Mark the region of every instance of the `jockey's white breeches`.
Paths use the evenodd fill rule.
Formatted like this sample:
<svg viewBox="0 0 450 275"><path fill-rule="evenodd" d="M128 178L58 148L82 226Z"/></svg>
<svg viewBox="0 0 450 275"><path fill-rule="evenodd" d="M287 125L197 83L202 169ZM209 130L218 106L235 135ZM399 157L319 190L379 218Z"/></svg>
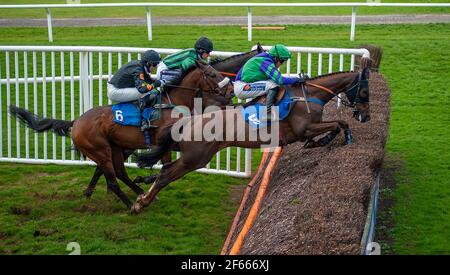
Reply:
<svg viewBox="0 0 450 275"><path fill-rule="evenodd" d="M157 67L157 71L156 76L158 80L161 80L167 83L173 83L173 81L178 79L181 77L182 73L181 69L170 70L164 63L165 62L160 62Z"/></svg>
<svg viewBox="0 0 450 275"><path fill-rule="evenodd" d="M274 88L279 86L278 84L273 81L269 80L265 81L259 81L251 83L241 82L243 81L238 81L234 82L234 92L236 96L240 99L244 99L253 98L263 95L267 94L268 91Z"/></svg>
<svg viewBox="0 0 450 275"><path fill-rule="evenodd" d="M146 95L148 93L142 94L134 87L126 88L118 88L113 85L109 83L107 85L107 94L108 98L112 101L121 103L122 102L134 101Z"/></svg>

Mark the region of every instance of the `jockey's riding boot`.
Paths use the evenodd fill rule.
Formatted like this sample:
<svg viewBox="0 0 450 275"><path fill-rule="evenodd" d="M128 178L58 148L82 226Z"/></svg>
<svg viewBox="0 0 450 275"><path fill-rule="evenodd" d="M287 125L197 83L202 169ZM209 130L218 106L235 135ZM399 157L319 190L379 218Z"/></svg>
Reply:
<svg viewBox="0 0 450 275"><path fill-rule="evenodd" d="M146 108L151 107L152 104L157 95L156 93L151 93L141 98L139 98L138 103L141 114L143 113ZM150 120L144 119L142 119L141 124L141 131L143 131L145 133L146 130L152 128L157 128L157 126L153 125L151 125Z"/></svg>
<svg viewBox="0 0 450 275"><path fill-rule="evenodd" d="M150 149L152 145L151 142L151 136L149 130L144 130L143 132L146 145L149 149Z"/></svg>
<svg viewBox="0 0 450 275"><path fill-rule="evenodd" d="M154 100L157 95L156 93L151 93L147 95L138 99L138 103L140 111L142 112L148 107L150 107L151 102Z"/></svg>
<svg viewBox="0 0 450 275"><path fill-rule="evenodd" d="M151 143L151 137L149 129L151 128L150 122L148 120L144 119L142 119L141 124L141 131L143 132L144 136L145 142L148 148L151 148L152 144Z"/></svg>
<svg viewBox="0 0 450 275"><path fill-rule="evenodd" d="M266 121L270 121L271 120L271 116L272 106L274 105L276 97L278 93L279 89L279 87L275 87L275 88L269 90L266 96Z"/></svg>

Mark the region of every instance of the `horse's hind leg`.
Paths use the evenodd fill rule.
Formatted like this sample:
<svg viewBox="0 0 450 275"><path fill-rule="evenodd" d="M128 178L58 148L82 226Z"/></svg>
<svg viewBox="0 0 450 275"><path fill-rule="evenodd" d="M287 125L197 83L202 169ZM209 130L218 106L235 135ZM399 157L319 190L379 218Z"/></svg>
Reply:
<svg viewBox="0 0 450 275"><path fill-rule="evenodd" d="M96 169L92 178L88 186L84 192L84 195L88 198L90 198L94 190L99 179L103 174L103 172L98 165L97 167L96 165Z"/></svg>
<svg viewBox="0 0 450 275"><path fill-rule="evenodd" d="M138 195L143 194L144 192L141 188L134 183L129 177L126 171L124 164L124 155L121 148L116 146L112 146L112 155L113 163L117 178L118 178L122 181L129 187Z"/></svg>
<svg viewBox="0 0 450 275"><path fill-rule="evenodd" d="M104 163L100 163L100 167L104 172L107 183L108 188L116 194L128 208L131 208L132 204L128 197L126 195L120 188L116 180L116 175L114 170L113 163L110 161Z"/></svg>
<svg viewBox="0 0 450 275"><path fill-rule="evenodd" d="M130 208L132 204L128 197L123 193L118 184L116 180L116 175L113 164L112 159L112 152L111 148L108 144L104 144L108 142L106 141L94 144L86 144L85 143L86 147L81 146L77 146L81 152L91 159L96 162L101 171L104 173L106 180L108 189L112 191ZM93 150L94 147L97 150ZM96 153L90 153L94 151Z"/></svg>
<svg viewBox="0 0 450 275"><path fill-rule="evenodd" d="M93 192L94 191L99 179L103 174L103 172L98 165L97 165L93 176L88 186L84 192L84 195L88 198L90 198ZM124 150L123 153L123 158L126 159L134 152L131 150Z"/></svg>

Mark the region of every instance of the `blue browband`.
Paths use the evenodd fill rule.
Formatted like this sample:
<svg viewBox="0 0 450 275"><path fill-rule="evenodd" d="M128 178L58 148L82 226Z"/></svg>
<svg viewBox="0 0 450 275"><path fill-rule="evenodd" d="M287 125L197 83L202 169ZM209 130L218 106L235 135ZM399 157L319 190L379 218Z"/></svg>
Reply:
<svg viewBox="0 0 450 275"><path fill-rule="evenodd" d="M315 98L308 98L307 101L310 102L318 104L322 106L326 105L325 104L325 102L319 99Z"/></svg>

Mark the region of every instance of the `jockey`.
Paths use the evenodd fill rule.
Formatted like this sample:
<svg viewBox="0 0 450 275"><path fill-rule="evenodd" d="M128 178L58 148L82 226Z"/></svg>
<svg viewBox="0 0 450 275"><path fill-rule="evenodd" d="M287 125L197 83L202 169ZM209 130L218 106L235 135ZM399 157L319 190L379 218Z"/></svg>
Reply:
<svg viewBox="0 0 450 275"><path fill-rule="evenodd" d="M197 60L204 60L208 58L212 50L213 52L213 43L209 39L205 37L200 37L196 42L194 48L186 49L165 57L162 62L158 64L157 71L157 79L162 81L164 85L165 84L177 84L191 68L195 66Z"/></svg>
<svg viewBox="0 0 450 275"><path fill-rule="evenodd" d="M287 60L291 58L291 55L288 49L282 44L276 44L267 52L260 53L247 61L237 74L235 83L234 84L234 93L238 98L243 99L254 98L266 94L267 100L266 105L267 117L270 119L272 105L273 105L280 86L297 84L305 81L301 78L295 77L283 77L278 68Z"/></svg>
<svg viewBox="0 0 450 275"><path fill-rule="evenodd" d="M152 68L156 68L159 63L160 63L161 59L160 55L154 50L148 50L143 53L141 60L134 60L129 62L121 67L108 83L108 94L109 99L115 102L126 102L138 100L139 107L142 112L145 108L147 103L153 100L157 96L159 92L156 88L161 86L161 81L157 80L155 81L150 77ZM146 120L142 120L141 132L142 130L144 135L148 134L147 129L154 126L150 125L150 122Z"/></svg>

